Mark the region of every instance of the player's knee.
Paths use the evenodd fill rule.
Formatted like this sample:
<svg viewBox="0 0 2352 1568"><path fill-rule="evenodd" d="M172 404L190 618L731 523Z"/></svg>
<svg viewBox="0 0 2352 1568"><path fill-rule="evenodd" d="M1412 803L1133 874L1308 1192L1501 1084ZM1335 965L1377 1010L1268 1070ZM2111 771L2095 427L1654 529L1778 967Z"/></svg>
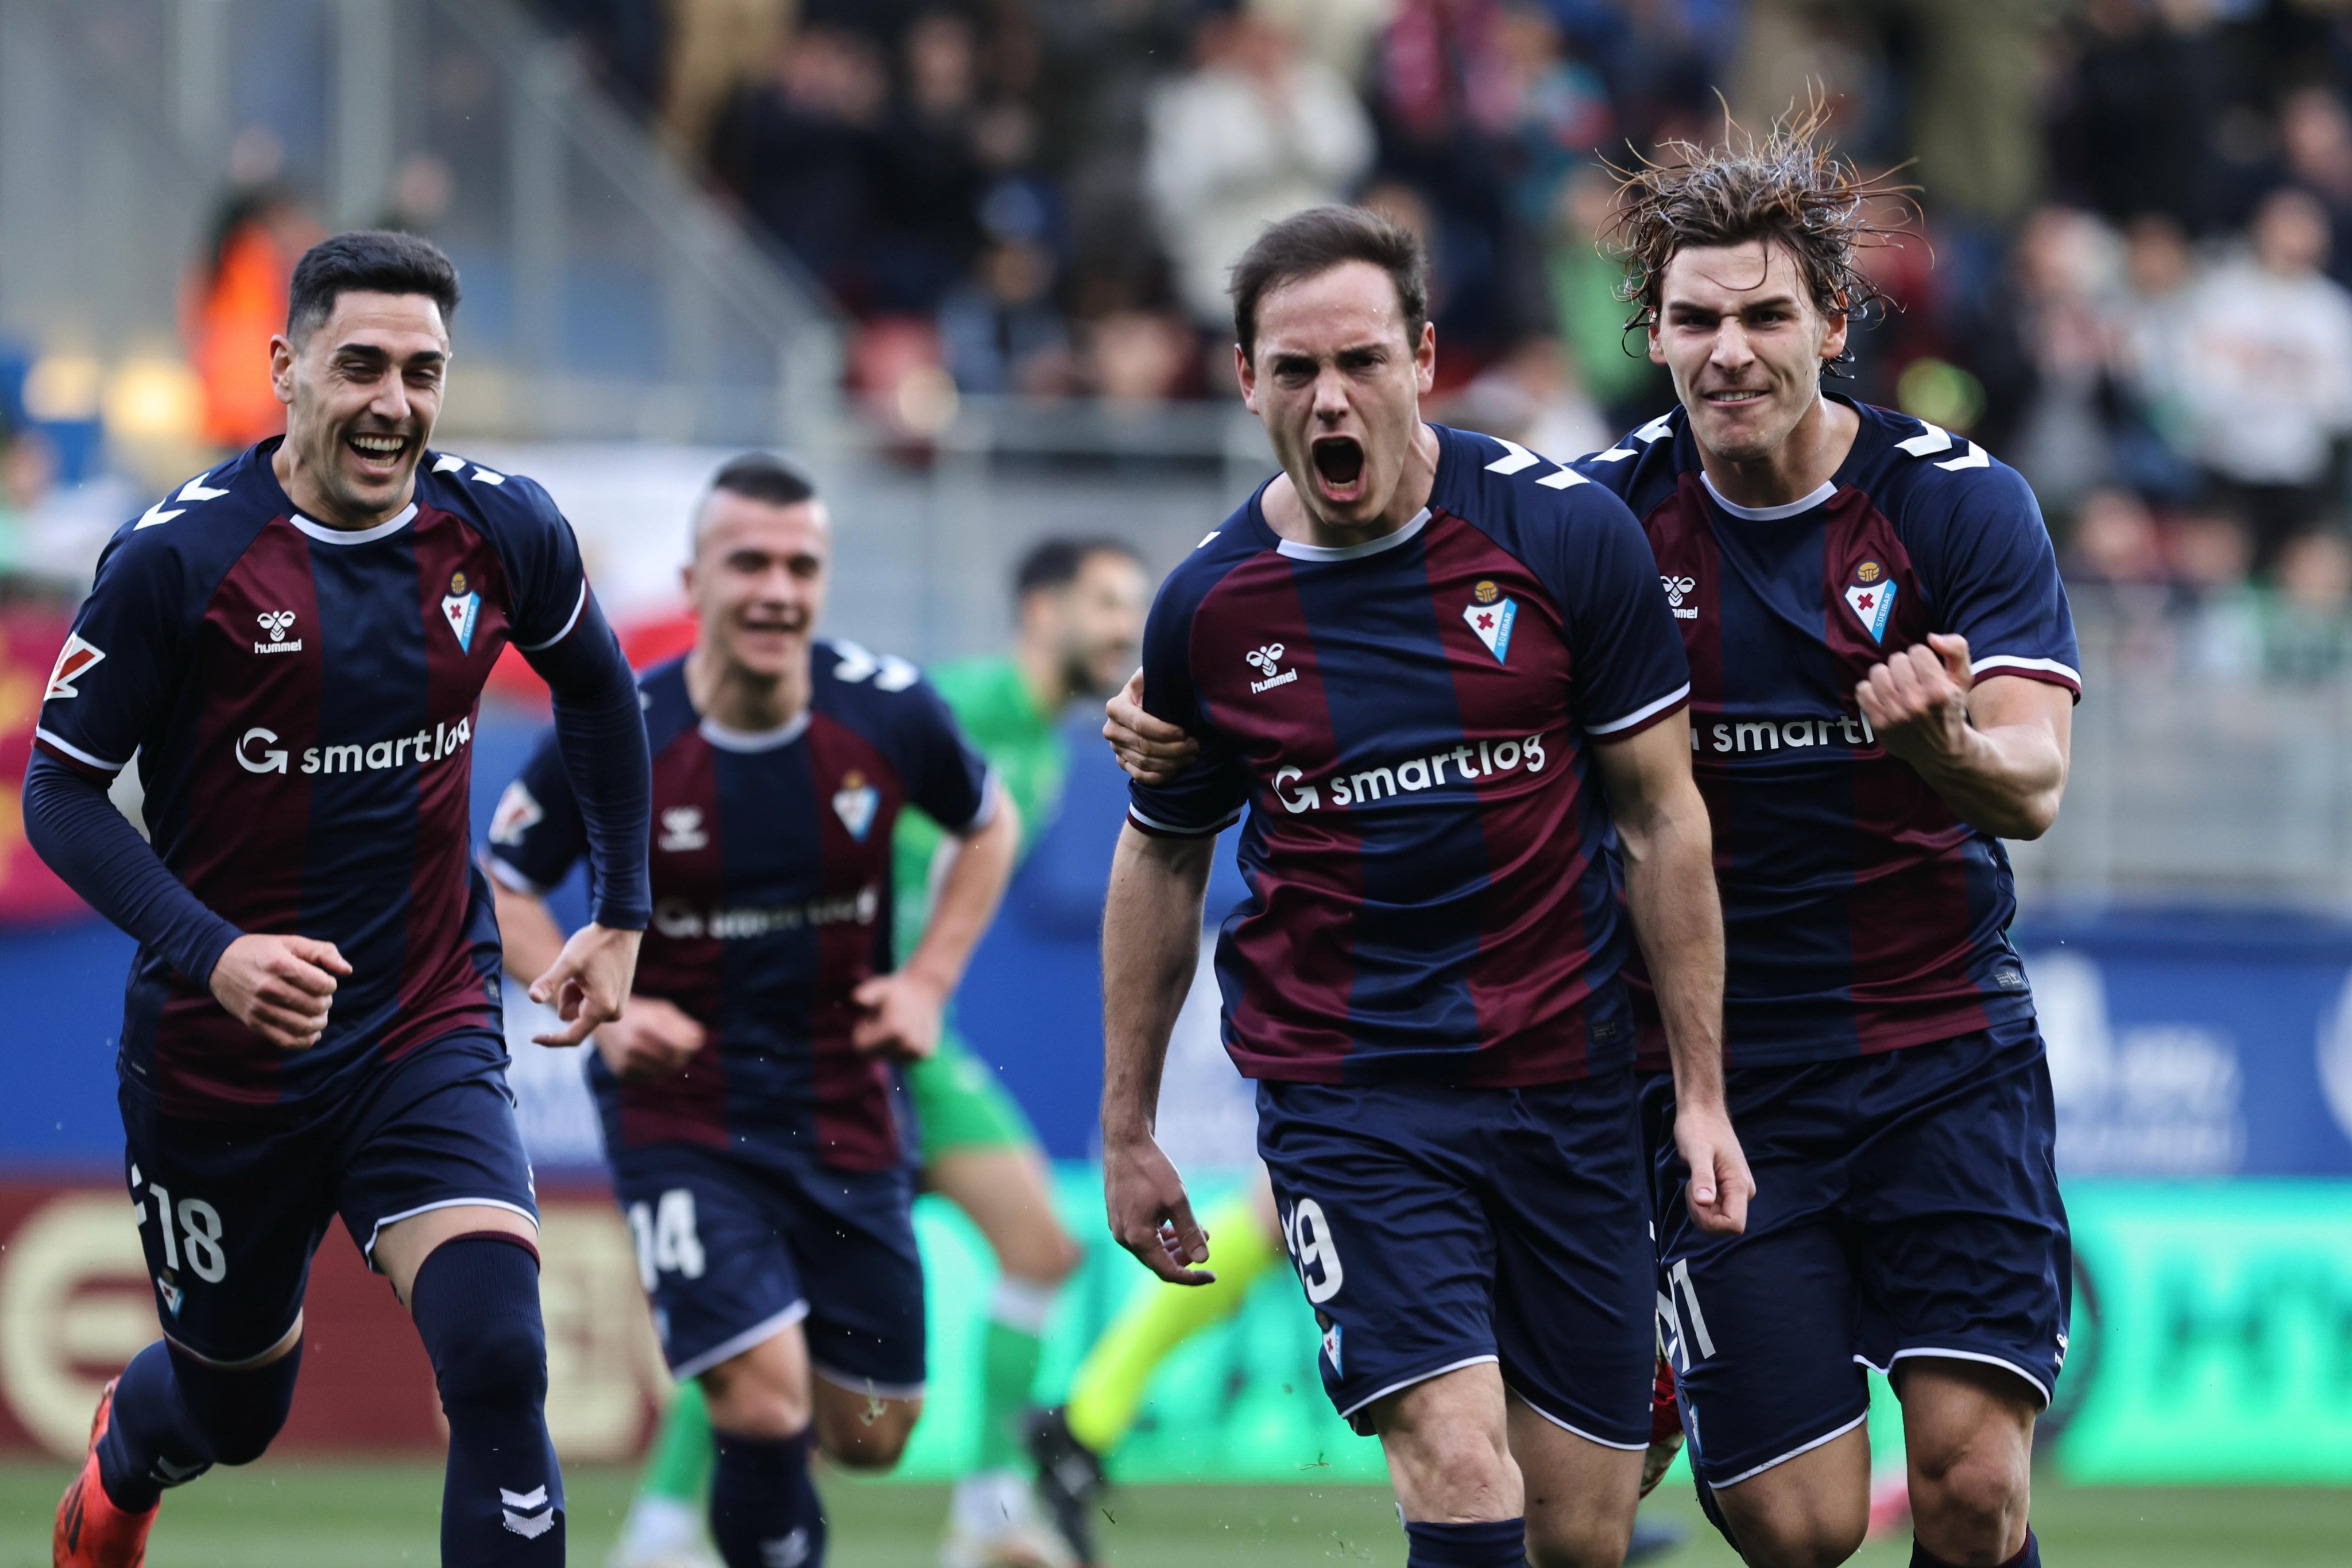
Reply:
<svg viewBox="0 0 2352 1568"><path fill-rule="evenodd" d="M212 1463L236 1467L259 1459L282 1427L289 1411L301 1357L299 1340L289 1354L258 1368L228 1370L210 1365L173 1349L173 1376L191 1419L201 1433Z"/></svg>
<svg viewBox="0 0 2352 1568"><path fill-rule="evenodd" d="M807 1431L812 1419L811 1397L805 1376L793 1377L786 1367L755 1350L704 1372L699 1378L713 1427L721 1432L764 1441L783 1441Z"/></svg>
<svg viewBox="0 0 2352 1568"><path fill-rule="evenodd" d="M535 1312L528 1323L512 1321L513 1314L501 1314L452 1337L436 1374L444 1401L514 1406L542 1403L549 1386L544 1340Z"/></svg>
<svg viewBox="0 0 2352 1568"><path fill-rule="evenodd" d="M1992 1554L1984 1560L1995 1563L2007 1553L1996 1550L2009 1538L2012 1523L2025 1515L2028 1479L2007 1454L1979 1448L1950 1454L1913 1455L1911 1481L1915 1512L1924 1527L1931 1529L1940 1541L1969 1544L1971 1557L1978 1543Z"/></svg>
<svg viewBox="0 0 2352 1568"><path fill-rule="evenodd" d="M1496 1506L1507 1509L1516 1487L1509 1453L1476 1426L1465 1426L1417 1432L1411 1443L1391 1446L1391 1462L1404 1471L1412 1495L1422 1500L1429 1518L1466 1519L1494 1517Z"/></svg>
<svg viewBox="0 0 2352 1568"><path fill-rule="evenodd" d="M1752 1490L1745 1486L1721 1490L1715 1494L1738 1546L1750 1568L1831 1568L1848 1560L1863 1544L1868 1523L1867 1495L1847 1498L1835 1487L1781 1487Z"/></svg>
<svg viewBox="0 0 2352 1568"><path fill-rule="evenodd" d="M1017 1260L1007 1260L1007 1271L1044 1289L1058 1287L1076 1272L1084 1258L1076 1242L1060 1224L1050 1218L1037 1228L1037 1233L1022 1250L1025 1255Z"/></svg>
<svg viewBox="0 0 2352 1568"><path fill-rule="evenodd" d="M832 1400L820 1400L815 1419L820 1447L830 1459L844 1469L879 1472L895 1467L904 1453L921 1406L920 1399L872 1402L860 1399L856 1409Z"/></svg>
<svg viewBox="0 0 2352 1568"><path fill-rule="evenodd" d="M548 1385L545 1337L538 1297L538 1271L535 1252L497 1238L462 1238L438 1248L420 1267L412 1298L412 1313L435 1367L436 1383L445 1407L465 1405L520 1408L542 1405Z"/></svg>

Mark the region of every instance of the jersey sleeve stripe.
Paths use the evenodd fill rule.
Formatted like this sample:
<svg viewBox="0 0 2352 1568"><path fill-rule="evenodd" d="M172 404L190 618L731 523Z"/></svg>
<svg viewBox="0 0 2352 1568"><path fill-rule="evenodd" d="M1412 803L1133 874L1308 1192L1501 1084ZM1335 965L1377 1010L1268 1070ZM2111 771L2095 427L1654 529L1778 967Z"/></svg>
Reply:
<svg viewBox="0 0 2352 1568"><path fill-rule="evenodd" d="M1240 820L1243 810L1239 807L1213 824L1197 827L1168 823L1152 818L1130 803L1129 810L1129 819L1139 829L1153 836L1177 838L1199 838L1213 837Z"/></svg>
<svg viewBox="0 0 2352 1568"><path fill-rule="evenodd" d="M958 837L969 838L985 830L994 821L999 813L1003 791L997 771L992 766L984 775L979 805L966 823L950 830Z"/></svg>
<svg viewBox="0 0 2352 1568"><path fill-rule="evenodd" d="M536 897L544 897L551 890L534 881L495 852L483 856L483 867L492 879L510 891Z"/></svg>
<svg viewBox="0 0 2352 1568"><path fill-rule="evenodd" d="M1692 688L1686 682L1672 692L1620 718L1606 723L1585 726L1586 733L1595 738L1625 734L1664 716L1688 699Z"/></svg>
<svg viewBox="0 0 2352 1568"><path fill-rule="evenodd" d="M588 595L588 583L583 576L578 598L569 618L556 633L544 641L533 643L517 643L518 647L526 653L542 651L562 642L573 630L584 610Z"/></svg>
<svg viewBox="0 0 2352 1568"><path fill-rule="evenodd" d="M77 747L42 727L37 727L35 737L37 742L47 747L66 759L110 775L120 771L128 762L112 762L99 758Z"/></svg>
<svg viewBox="0 0 2352 1568"><path fill-rule="evenodd" d="M1981 675L1989 672L2011 674L2056 681L2072 688L2079 695L2081 688L2081 678L2078 671L2055 660L2009 655L1993 655L1973 661L1970 669L1972 675Z"/></svg>

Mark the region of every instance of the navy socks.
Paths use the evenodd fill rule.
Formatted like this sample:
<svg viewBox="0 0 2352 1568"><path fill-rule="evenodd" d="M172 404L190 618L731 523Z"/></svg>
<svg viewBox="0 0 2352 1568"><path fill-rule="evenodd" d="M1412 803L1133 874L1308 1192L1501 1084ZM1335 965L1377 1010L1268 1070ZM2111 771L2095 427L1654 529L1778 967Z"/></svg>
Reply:
<svg viewBox="0 0 2352 1568"><path fill-rule="evenodd" d="M715 1431L716 1462L709 1498L712 1539L728 1568L817 1568L824 1559L827 1525L809 1470L811 1432L805 1430L789 1439L765 1440Z"/></svg>
<svg viewBox="0 0 2352 1568"><path fill-rule="evenodd" d="M119 1378L107 1431L98 1446L101 1481L110 1500L133 1513L153 1507L163 1489L191 1480L215 1463L241 1465L258 1458L282 1426L291 1403L301 1356L299 1341L289 1354L266 1366L232 1372L211 1366L158 1340L136 1355Z"/></svg>
<svg viewBox="0 0 2352 1568"><path fill-rule="evenodd" d="M411 1291L413 1320L432 1362L451 1435L442 1515L443 1568L483 1568L509 1564L562 1565L565 1538L562 1481L543 1416L547 1371L535 1250L521 1238L487 1231L456 1239L436 1248L419 1269Z"/></svg>
<svg viewBox="0 0 2352 1568"><path fill-rule="evenodd" d="M2029 1528L2024 1543L2020 1552L2001 1564L2001 1568L2042 1568L2037 1539ZM1910 1568L1952 1568L1948 1564L1916 1543L1916 1539Z"/></svg>
<svg viewBox="0 0 2352 1568"><path fill-rule="evenodd" d="M1525 1522L1523 1517L1505 1521L1467 1523L1428 1523L1405 1521L1408 1542L1408 1568L1522 1568L1526 1562Z"/></svg>

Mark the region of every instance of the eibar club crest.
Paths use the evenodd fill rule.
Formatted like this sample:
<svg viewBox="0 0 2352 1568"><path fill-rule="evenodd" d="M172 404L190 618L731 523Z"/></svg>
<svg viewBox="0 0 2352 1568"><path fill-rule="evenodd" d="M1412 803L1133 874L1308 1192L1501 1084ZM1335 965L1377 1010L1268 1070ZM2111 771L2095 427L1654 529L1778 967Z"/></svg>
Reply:
<svg viewBox="0 0 2352 1568"><path fill-rule="evenodd" d="M1866 559L1855 570L1853 581L1844 589L1843 598L1874 643L1882 642L1898 588L1877 561Z"/></svg>
<svg viewBox="0 0 2352 1568"><path fill-rule="evenodd" d="M1497 585L1490 580L1481 580L1473 588L1472 601L1464 608L1463 618L1499 663L1506 663L1517 608L1515 600L1503 596Z"/></svg>
<svg viewBox="0 0 2352 1568"><path fill-rule="evenodd" d="M842 786L832 797L833 809L854 840L863 843L870 830L878 807L879 792L859 770L852 769L843 776Z"/></svg>
<svg viewBox="0 0 2352 1568"><path fill-rule="evenodd" d="M440 609L463 651L468 653L478 621L480 603L478 592L469 591L466 574L462 570L452 572L448 594L440 601Z"/></svg>

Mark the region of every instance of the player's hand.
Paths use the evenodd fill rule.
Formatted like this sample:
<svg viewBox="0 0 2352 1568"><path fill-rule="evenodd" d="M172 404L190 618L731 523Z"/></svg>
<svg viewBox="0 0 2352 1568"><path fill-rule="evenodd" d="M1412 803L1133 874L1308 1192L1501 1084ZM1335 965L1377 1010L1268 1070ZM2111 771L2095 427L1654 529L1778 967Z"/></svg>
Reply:
<svg viewBox="0 0 2352 1568"><path fill-rule="evenodd" d="M1141 1134L1105 1147L1104 1172L1107 1217L1114 1238L1162 1280L1183 1285L1202 1285L1215 1281L1214 1272L1192 1266L1209 1261L1208 1233L1195 1221L1181 1176L1150 1135Z"/></svg>
<svg viewBox="0 0 2352 1568"><path fill-rule="evenodd" d="M1685 1193L1690 1216L1702 1230L1713 1234L1735 1235L1744 1232L1749 1202L1757 1190L1754 1180L1727 1113L1718 1106L1695 1110L1677 1105L1674 1126L1677 1149L1690 1174Z"/></svg>
<svg viewBox="0 0 2352 1568"><path fill-rule="evenodd" d="M1970 741L1967 697L1973 682L1966 639L1952 634L1931 633L1925 644L1915 645L1874 666L1855 690L1861 714L1888 752L1916 766L1927 768L1963 756Z"/></svg>
<svg viewBox="0 0 2352 1568"><path fill-rule="evenodd" d="M937 1052L946 997L940 988L915 973L903 971L869 977L852 995L861 1013L851 1032L855 1049L904 1062L928 1059Z"/></svg>
<svg viewBox="0 0 2352 1568"><path fill-rule="evenodd" d="M1150 786L1165 785L1177 778L1199 755L1200 744L1177 726L1150 715L1142 708L1143 672L1139 667L1122 689L1106 703L1107 720L1102 731L1122 768L1139 781Z"/></svg>
<svg viewBox="0 0 2352 1568"><path fill-rule="evenodd" d="M553 1033L534 1035L534 1042L550 1047L576 1047L593 1032L623 1016L630 992L643 933L590 924L574 932L549 969L530 985L530 998L551 1007L567 1027Z"/></svg>
<svg viewBox="0 0 2352 1568"><path fill-rule="evenodd" d="M302 1051L315 1045L323 1034L339 979L353 971L333 944L297 936L246 935L232 942L216 962L207 983L214 996L228 1012L281 1051Z"/></svg>
<svg viewBox="0 0 2352 1568"><path fill-rule="evenodd" d="M669 1077L683 1069L701 1049L707 1037L702 1025L671 1002L657 997L634 996L625 1015L595 1030L594 1046L614 1076L627 1082Z"/></svg>

